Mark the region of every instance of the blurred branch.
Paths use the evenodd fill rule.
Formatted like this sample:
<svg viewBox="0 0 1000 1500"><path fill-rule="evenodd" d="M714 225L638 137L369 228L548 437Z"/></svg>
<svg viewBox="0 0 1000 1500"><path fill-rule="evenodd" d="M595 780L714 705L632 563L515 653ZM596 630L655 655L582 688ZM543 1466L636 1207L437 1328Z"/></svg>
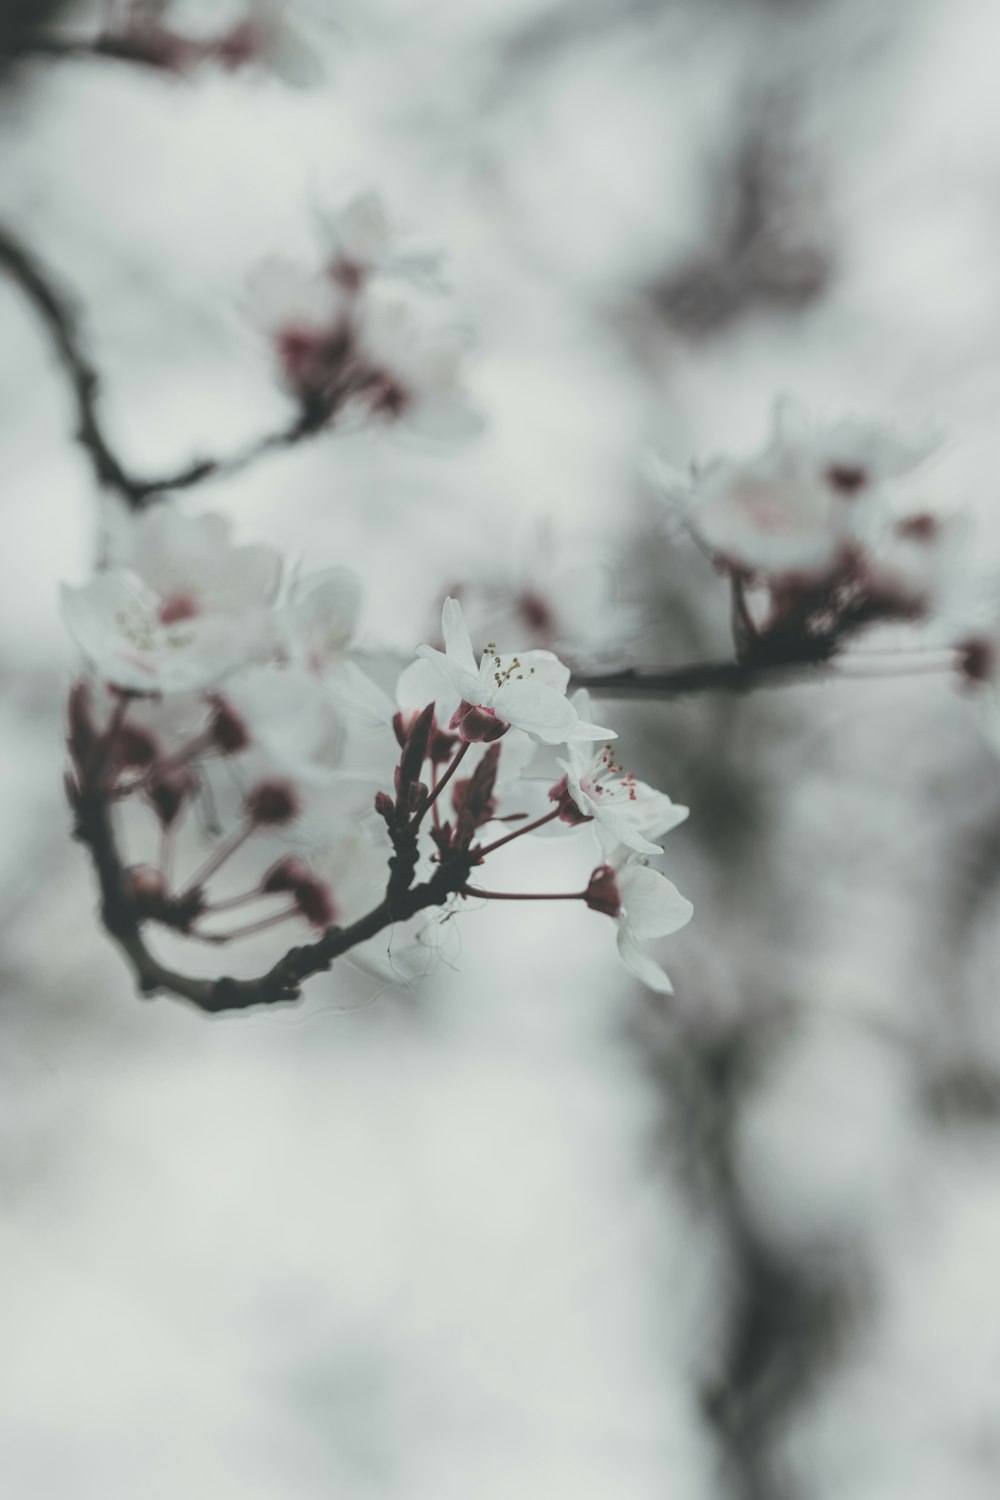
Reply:
<svg viewBox="0 0 1000 1500"><path fill-rule="evenodd" d="M77 417L76 439L85 450L98 483L118 493L132 510L142 509L167 491L191 488L206 480L238 473L266 454L291 445L319 431L330 414L317 408L303 408L290 424L225 457L196 460L176 472L156 477L142 477L130 472L120 460L106 434L99 409L100 378L86 350L77 312L70 297L59 289L31 251L18 238L0 224L0 266L8 272L46 326L73 394Z"/></svg>
<svg viewBox="0 0 1000 1500"><path fill-rule="evenodd" d="M955 666L955 651L942 647L943 657L908 656L902 651L867 658L861 653L838 657L836 645L828 640L783 637L776 643L759 636L734 660L689 664L657 671L628 668L605 674L574 674L571 685L607 696L676 698L711 691L742 693L761 687L837 679L875 679L911 675L914 671L929 674L952 671ZM842 671L838 667L860 669Z"/></svg>

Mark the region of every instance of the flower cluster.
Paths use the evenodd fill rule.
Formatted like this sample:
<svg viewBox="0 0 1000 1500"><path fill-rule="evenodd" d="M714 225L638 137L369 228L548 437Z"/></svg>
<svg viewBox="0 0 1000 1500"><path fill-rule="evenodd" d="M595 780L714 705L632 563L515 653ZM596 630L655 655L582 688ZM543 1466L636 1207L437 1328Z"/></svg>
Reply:
<svg viewBox="0 0 1000 1500"><path fill-rule="evenodd" d="M658 463L653 474L674 515L733 583L740 600L740 644L748 654L798 640L818 659L831 654L862 627L881 621L923 619L941 608L956 577L955 561L963 536L963 519L914 501L901 485L931 455L937 440L904 441L868 422L846 420L826 425L814 424L796 403L778 402L770 441L760 454L741 460L717 459L687 479Z"/></svg>
<svg viewBox="0 0 1000 1500"><path fill-rule="evenodd" d="M203 65L213 64L229 71L253 67L267 71L286 84L303 88L317 83L323 75L319 60L290 24L283 0L245 0L243 14L219 32L199 37L190 35L169 22L169 0L131 0L123 6L112 8L98 42L98 50L104 54L176 74L187 75Z"/></svg>
<svg viewBox="0 0 1000 1500"><path fill-rule="evenodd" d="M615 919L624 963L656 990L670 983L643 943L683 926L692 910L670 882L645 862L687 811L620 769L609 747L615 732L596 724L587 694L568 695L569 671L551 651L500 652L492 643L477 658L458 601L446 601L442 622L445 651L422 645L390 695L363 670L356 635L361 590L344 569L288 579L271 547L237 543L220 515L188 516L162 505L121 522L111 540L108 567L89 582L62 592L65 621L89 667L69 696L70 798L106 882L109 859L120 859L121 881L104 887L106 920L114 935L130 934L133 960L147 923L208 944L225 943L288 923L307 924L320 934L314 967L326 967L328 941L384 972L409 977L427 968L445 917L469 899L574 900ZM596 836L597 864L578 890L539 894L483 890L477 872L495 849L544 829ZM142 822L157 835L153 854L127 862L116 853L123 838L139 847ZM561 746L556 784L533 766ZM547 789L546 811L533 817L532 802Z"/></svg>
<svg viewBox="0 0 1000 1500"><path fill-rule="evenodd" d="M397 247L382 201L370 193L354 198L322 225L327 252L321 269L309 274L289 260L276 256L262 262L251 275L248 288L251 318L271 342L282 383L298 404L304 428L315 429L335 420L342 426L399 422L430 437L459 437L479 430L480 418L460 387L461 362L470 342L466 331L429 323L415 295L434 284L438 258Z"/></svg>

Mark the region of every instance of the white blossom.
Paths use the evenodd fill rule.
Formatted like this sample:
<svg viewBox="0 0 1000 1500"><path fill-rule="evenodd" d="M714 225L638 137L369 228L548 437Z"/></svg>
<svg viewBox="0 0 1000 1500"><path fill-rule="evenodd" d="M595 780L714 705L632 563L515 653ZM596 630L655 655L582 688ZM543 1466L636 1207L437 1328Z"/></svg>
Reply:
<svg viewBox="0 0 1000 1500"><path fill-rule="evenodd" d="M616 919L618 951L627 968L653 990L659 993L673 993L673 986L665 971L644 946L648 940L669 936L687 925L693 913L693 907L668 878L640 861L634 856L629 856L624 861L599 867L592 875L587 900L592 908Z"/></svg>
<svg viewBox="0 0 1000 1500"><path fill-rule="evenodd" d="M112 539L112 568L83 586L63 586L62 609L68 629L100 678L120 688L146 693L191 691L217 683L262 650L270 628L269 609L278 584L280 565L278 554L266 546L233 546L227 519L216 514L190 518L166 505L129 519Z"/></svg>
<svg viewBox="0 0 1000 1500"><path fill-rule="evenodd" d="M355 287L372 275L395 276L419 284L436 285L440 283L440 254L407 249L400 245L385 205L379 194L370 190L355 195L336 211L320 216L320 228L329 247L331 277L349 287Z"/></svg>
<svg viewBox="0 0 1000 1500"><path fill-rule="evenodd" d="M760 454L742 460L718 459L687 480L661 467L657 473L661 490L701 544L723 565L752 577L773 580L817 580L836 570L852 550L871 541L885 515L884 485L911 471L927 457L936 442L930 439L906 443L873 424L852 419L816 426L796 404L783 400L776 407L770 441Z"/></svg>
<svg viewBox="0 0 1000 1500"><path fill-rule="evenodd" d="M473 435L482 428L482 418L461 387L462 362L472 342L468 333L462 329L425 326L415 315L410 305L401 299L374 292L365 298L357 314L355 331L360 368L368 375L354 398L362 416L401 421L413 431L432 438L454 439Z"/></svg>
<svg viewBox="0 0 1000 1500"><path fill-rule="evenodd" d="M581 720L566 696L570 672L550 651L532 651L501 657L488 645L477 666L469 634L458 600L447 598L442 611L442 630L446 648L444 652L423 644L416 654L434 667L440 682L460 697L459 709L450 724L465 738L485 740L499 738L511 725L542 743L559 744L578 739L589 740L615 738L615 732ZM469 724L469 710L477 711Z"/></svg>
<svg viewBox="0 0 1000 1500"><path fill-rule="evenodd" d="M292 582L287 601L277 616L276 623L290 660L310 672L326 675L346 660L356 632L362 597L361 584L356 575L347 568L336 567L302 576Z"/></svg>
<svg viewBox="0 0 1000 1500"><path fill-rule="evenodd" d="M610 744L596 752L578 740L567 745L567 759L558 762L566 777L549 795L555 800L571 803L565 821L591 819L606 858L611 859L623 847L648 855L660 854L661 848L651 839L663 836L687 818L690 809L675 803L666 795L624 771L615 762ZM589 693L582 690L573 695L572 704L582 717L589 718L592 711Z"/></svg>
<svg viewBox="0 0 1000 1500"><path fill-rule="evenodd" d="M245 16L225 31L205 44L204 55L233 70L256 65L292 87L307 88L322 82L324 71L318 55L306 42L290 21L288 0L245 0Z"/></svg>

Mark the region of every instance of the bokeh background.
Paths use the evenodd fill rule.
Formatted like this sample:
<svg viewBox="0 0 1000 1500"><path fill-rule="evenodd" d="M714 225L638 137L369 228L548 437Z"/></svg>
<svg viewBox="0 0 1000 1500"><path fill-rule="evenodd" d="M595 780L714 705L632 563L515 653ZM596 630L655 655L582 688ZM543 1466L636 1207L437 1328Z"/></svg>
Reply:
<svg viewBox="0 0 1000 1500"><path fill-rule="evenodd" d="M387 988L343 965L291 1009L209 1020L165 999L142 1002L94 920L94 885L62 803L62 706L75 658L58 620L56 584L90 570L103 504L75 446L67 383L18 288L0 279L2 991L0 998L0 1490L13 1500L211 1497L215 1500L612 1500L980 1500L1000 1488L1000 768L960 691L946 679L842 681L613 709L630 765L693 810L668 843L667 872L696 904L695 922L663 948L676 997L649 996L620 970L604 918L546 907L469 913L440 967L418 989ZM676 461L759 443L775 396L790 391L824 414L871 413L949 434L926 491L971 505L982 529L973 588L987 595L1000 558L996 497L1000 396L1000 16L989 0L301 0L292 13L324 64L324 82L303 92L253 73L177 79L109 60L12 56L0 86L2 216L75 295L104 382L106 423L134 468L151 471L234 446L278 424L288 409L245 308L246 273L269 251L314 260L318 211L375 185L404 224L449 252L453 303L478 335L470 382L488 420L483 437L453 448L382 434L323 437L189 496L314 564L346 562L366 580L365 643L404 652L428 635L442 590L458 581L515 590L540 556L606 566L629 623L620 659L668 665L726 652L727 599L707 564L664 535L640 463L650 446ZM565 843L529 856L537 883L570 867ZM51 23L85 36L100 13L77 5ZM229 12L207 0L174 13L203 26ZM18 7L6 0L4 41L16 55Z"/></svg>

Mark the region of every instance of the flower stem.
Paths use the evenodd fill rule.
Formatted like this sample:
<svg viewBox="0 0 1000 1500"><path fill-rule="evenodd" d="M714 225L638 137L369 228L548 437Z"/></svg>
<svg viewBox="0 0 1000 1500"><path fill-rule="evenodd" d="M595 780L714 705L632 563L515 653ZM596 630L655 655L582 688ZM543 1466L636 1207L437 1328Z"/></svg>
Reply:
<svg viewBox="0 0 1000 1500"><path fill-rule="evenodd" d="M559 815L559 807L541 816L532 822L509 833L477 851L481 859L508 843L556 819Z"/></svg>
<svg viewBox="0 0 1000 1500"><path fill-rule="evenodd" d="M469 742L463 741L452 760L433 788L421 814L417 821L418 825L429 808L433 806L442 791L452 777L464 758L470 747Z"/></svg>
<svg viewBox="0 0 1000 1500"><path fill-rule="evenodd" d="M227 932L218 934L192 931L190 936L206 943L220 945L240 938L247 937L266 930L299 915L298 907L294 904L279 912Z"/></svg>
<svg viewBox="0 0 1000 1500"><path fill-rule="evenodd" d="M459 893L464 896L470 896L490 900L531 901L564 900L582 900L587 896L587 891L580 891L565 893L534 893L512 892L495 892L467 885Z"/></svg>
<svg viewBox="0 0 1000 1500"><path fill-rule="evenodd" d="M177 899L182 899L203 883L209 876L213 874L242 846L255 830L256 824L246 823L229 836L199 869L190 877L184 890Z"/></svg>

